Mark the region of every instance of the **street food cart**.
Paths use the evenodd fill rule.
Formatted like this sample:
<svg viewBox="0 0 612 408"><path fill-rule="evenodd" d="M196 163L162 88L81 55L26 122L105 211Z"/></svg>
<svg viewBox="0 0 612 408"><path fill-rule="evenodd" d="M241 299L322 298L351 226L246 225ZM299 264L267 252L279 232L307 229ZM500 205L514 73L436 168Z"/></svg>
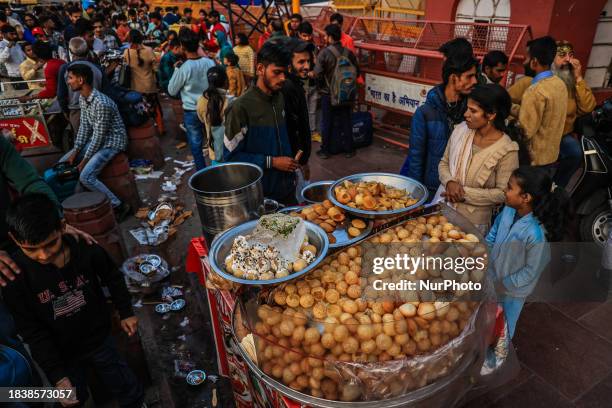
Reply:
<svg viewBox="0 0 612 408"><path fill-rule="evenodd" d="M386 346L386 336L375 342L368 333L357 330L332 332L338 344L324 344L333 341L327 331L331 322L314 310L322 301L330 314L334 301L325 291L347 293L346 283L326 284L326 274L333 266L350 265L357 258L368 259L368 250L399 236L406 237L410 228L444 231L466 247L459 251L486 251L483 238L476 228L447 206L422 206L426 195L423 187L423 196L413 203L413 208L398 215L371 220L367 218L349 225L362 227L363 237L357 232L349 234L357 238L347 245L325 246L324 260L304 273L298 272L285 278L271 280L275 285L255 280L253 286L222 269L236 238L243 235L255 221L242 223L216 236L210 249L203 237L192 240L188 250L187 271L196 273L205 290L210 310L218 362L219 374L230 378L237 407L343 407L349 400L352 406L454 406L471 389L479 377L486 349L492 340L497 311L489 287L482 298L455 302L455 300L408 304L406 299L381 300L370 305L368 289L353 282L348 291L352 300L343 300L338 317L342 322L334 320L333 326L350 326L353 317L369 320L379 307L384 307L383 334L392 328L398 342L406 344L429 334L431 339L423 339L416 352L408 346L396 353ZM337 220L346 220L327 202L284 210L294 216L308 216L317 210L320 229L327 216L320 212L324 207ZM453 309L450 316L440 311L437 318L427 317L426 308L434 306ZM452 326L448 335L439 336L436 327ZM299 295L297 308L290 304L289 294ZM330 353L342 340L342 348L336 358ZM485 273L481 269L479 277L469 276L486 284ZM307 298L322 295L322 300L314 305ZM313 236L308 235L308 243L322 248ZM276 310L282 318L268 318L272 310ZM399 179L403 176L375 174L375 177L391 177ZM345 181L339 180L330 189L330 193ZM298 324L296 310L304 320ZM444 322L444 315L455 323ZM371 326L360 321L354 325ZM436 228L432 223L445 223ZM419 195L415 187L410 192ZM354 176L373 177L368 174Z"/></svg>

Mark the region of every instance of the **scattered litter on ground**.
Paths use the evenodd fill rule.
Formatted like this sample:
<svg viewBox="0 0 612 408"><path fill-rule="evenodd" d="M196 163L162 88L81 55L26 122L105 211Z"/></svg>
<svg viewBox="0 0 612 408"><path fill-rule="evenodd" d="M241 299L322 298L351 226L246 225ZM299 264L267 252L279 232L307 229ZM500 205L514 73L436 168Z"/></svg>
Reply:
<svg viewBox="0 0 612 408"><path fill-rule="evenodd" d="M186 327L190 322L189 318L187 317L183 317L185 318L181 321L180 326L182 327Z"/></svg>
<svg viewBox="0 0 612 408"><path fill-rule="evenodd" d="M174 373L175 377L184 378L192 371L195 369L196 365L194 362L186 360L174 360Z"/></svg>
<svg viewBox="0 0 612 408"><path fill-rule="evenodd" d="M181 205L176 205L166 202L161 203L153 210L144 207L139 209L136 214L136 217L144 221L141 227L130 230L130 232L141 245L149 245L156 246L164 242L178 231L177 227L183 223L188 218L193 215L193 211L189 210L185 211Z"/></svg>
<svg viewBox="0 0 612 408"><path fill-rule="evenodd" d="M194 161L192 160L181 161L176 159L174 159L174 163L178 164L183 167L189 167L194 166Z"/></svg>
<svg viewBox="0 0 612 408"><path fill-rule="evenodd" d="M158 179L163 175L163 171L152 171L152 172L145 174L137 174L134 176L135 180L157 179Z"/></svg>
<svg viewBox="0 0 612 408"><path fill-rule="evenodd" d="M183 335L178 336L177 339L182 341L185 342L187 338L186 335L183 334Z"/></svg>
<svg viewBox="0 0 612 408"><path fill-rule="evenodd" d="M140 299L135 303L134 302L133 307L138 308L142 308L143 306L142 299Z"/></svg>
<svg viewBox="0 0 612 408"><path fill-rule="evenodd" d="M165 157L164 160L167 161L171 161L172 159L172 157L168 156L169 157Z"/></svg>
<svg viewBox="0 0 612 408"><path fill-rule="evenodd" d="M160 203L171 201L177 201L178 199L178 197L176 195L172 194L163 193L158 197L157 202Z"/></svg>
<svg viewBox="0 0 612 408"><path fill-rule="evenodd" d="M186 305L186 301L183 299L175 299L171 304L171 310L174 311L178 311L182 310L185 306Z"/></svg>
<svg viewBox="0 0 612 408"><path fill-rule="evenodd" d="M121 269L125 276L127 276L130 282L141 287L149 287L153 283L158 282L168 276L170 272L167 262L159 256L154 254L143 254L129 258L122 265Z"/></svg>
<svg viewBox="0 0 612 408"><path fill-rule="evenodd" d="M162 185L162 190L166 192L172 192L176 191L177 187L172 181L165 181Z"/></svg>
<svg viewBox="0 0 612 408"><path fill-rule="evenodd" d="M187 143L185 142L181 142L176 145L176 149L182 149L186 147L187 145Z"/></svg>
<svg viewBox="0 0 612 408"><path fill-rule="evenodd" d="M213 375L208 375L208 379L212 382L215 383L217 382L219 378L218 375L211 374Z"/></svg>
<svg viewBox="0 0 612 408"><path fill-rule="evenodd" d="M161 295L162 301L171 303L173 300L183 295L183 291L179 288L174 287L170 286L166 286L162 288Z"/></svg>

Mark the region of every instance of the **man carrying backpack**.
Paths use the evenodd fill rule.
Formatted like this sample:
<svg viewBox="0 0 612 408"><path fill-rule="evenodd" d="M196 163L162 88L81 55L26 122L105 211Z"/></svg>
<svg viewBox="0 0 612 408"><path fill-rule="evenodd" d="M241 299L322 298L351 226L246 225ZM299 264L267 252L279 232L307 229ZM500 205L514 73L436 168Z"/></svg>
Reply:
<svg viewBox="0 0 612 408"><path fill-rule="evenodd" d="M350 158L355 155L352 138L351 112L357 93L357 80L359 73L357 59L352 52L341 45L342 32L339 26L335 24L331 24L325 27L326 39L328 46L318 54L316 67L314 72L317 77L319 90L321 97L321 130L322 138L321 149L316 153L321 159L328 159L333 154L344 152L346 157Z"/></svg>

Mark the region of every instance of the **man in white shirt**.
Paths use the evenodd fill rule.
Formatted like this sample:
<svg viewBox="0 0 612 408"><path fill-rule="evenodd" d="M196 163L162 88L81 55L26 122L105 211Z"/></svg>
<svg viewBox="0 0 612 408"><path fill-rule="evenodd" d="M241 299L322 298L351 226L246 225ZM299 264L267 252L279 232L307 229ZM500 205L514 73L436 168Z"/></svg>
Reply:
<svg viewBox="0 0 612 408"><path fill-rule="evenodd" d="M2 82L7 82L24 81L22 80L19 68L20 64L25 60L26 56L21 47L17 44L18 36L15 28L9 25L4 25L1 30L4 39L0 43L0 64L5 66L6 72L6 76L2 78ZM27 89L27 84L22 83L20 84L5 85L5 88L10 86L13 89Z"/></svg>

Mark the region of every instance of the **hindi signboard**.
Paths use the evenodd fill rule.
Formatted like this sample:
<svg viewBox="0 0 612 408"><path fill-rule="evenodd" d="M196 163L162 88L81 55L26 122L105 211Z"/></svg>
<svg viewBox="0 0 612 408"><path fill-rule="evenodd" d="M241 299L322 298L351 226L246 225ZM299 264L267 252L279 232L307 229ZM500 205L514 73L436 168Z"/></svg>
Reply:
<svg viewBox="0 0 612 408"><path fill-rule="evenodd" d="M0 137L5 137L12 141L18 151L31 148L47 146L50 144L49 134L42 116L28 116L26 117L0 118Z"/></svg>
<svg viewBox="0 0 612 408"><path fill-rule="evenodd" d="M379 106L386 107L412 114L426 101L427 92L434 86L375 74L366 73L365 78L365 101Z"/></svg>

